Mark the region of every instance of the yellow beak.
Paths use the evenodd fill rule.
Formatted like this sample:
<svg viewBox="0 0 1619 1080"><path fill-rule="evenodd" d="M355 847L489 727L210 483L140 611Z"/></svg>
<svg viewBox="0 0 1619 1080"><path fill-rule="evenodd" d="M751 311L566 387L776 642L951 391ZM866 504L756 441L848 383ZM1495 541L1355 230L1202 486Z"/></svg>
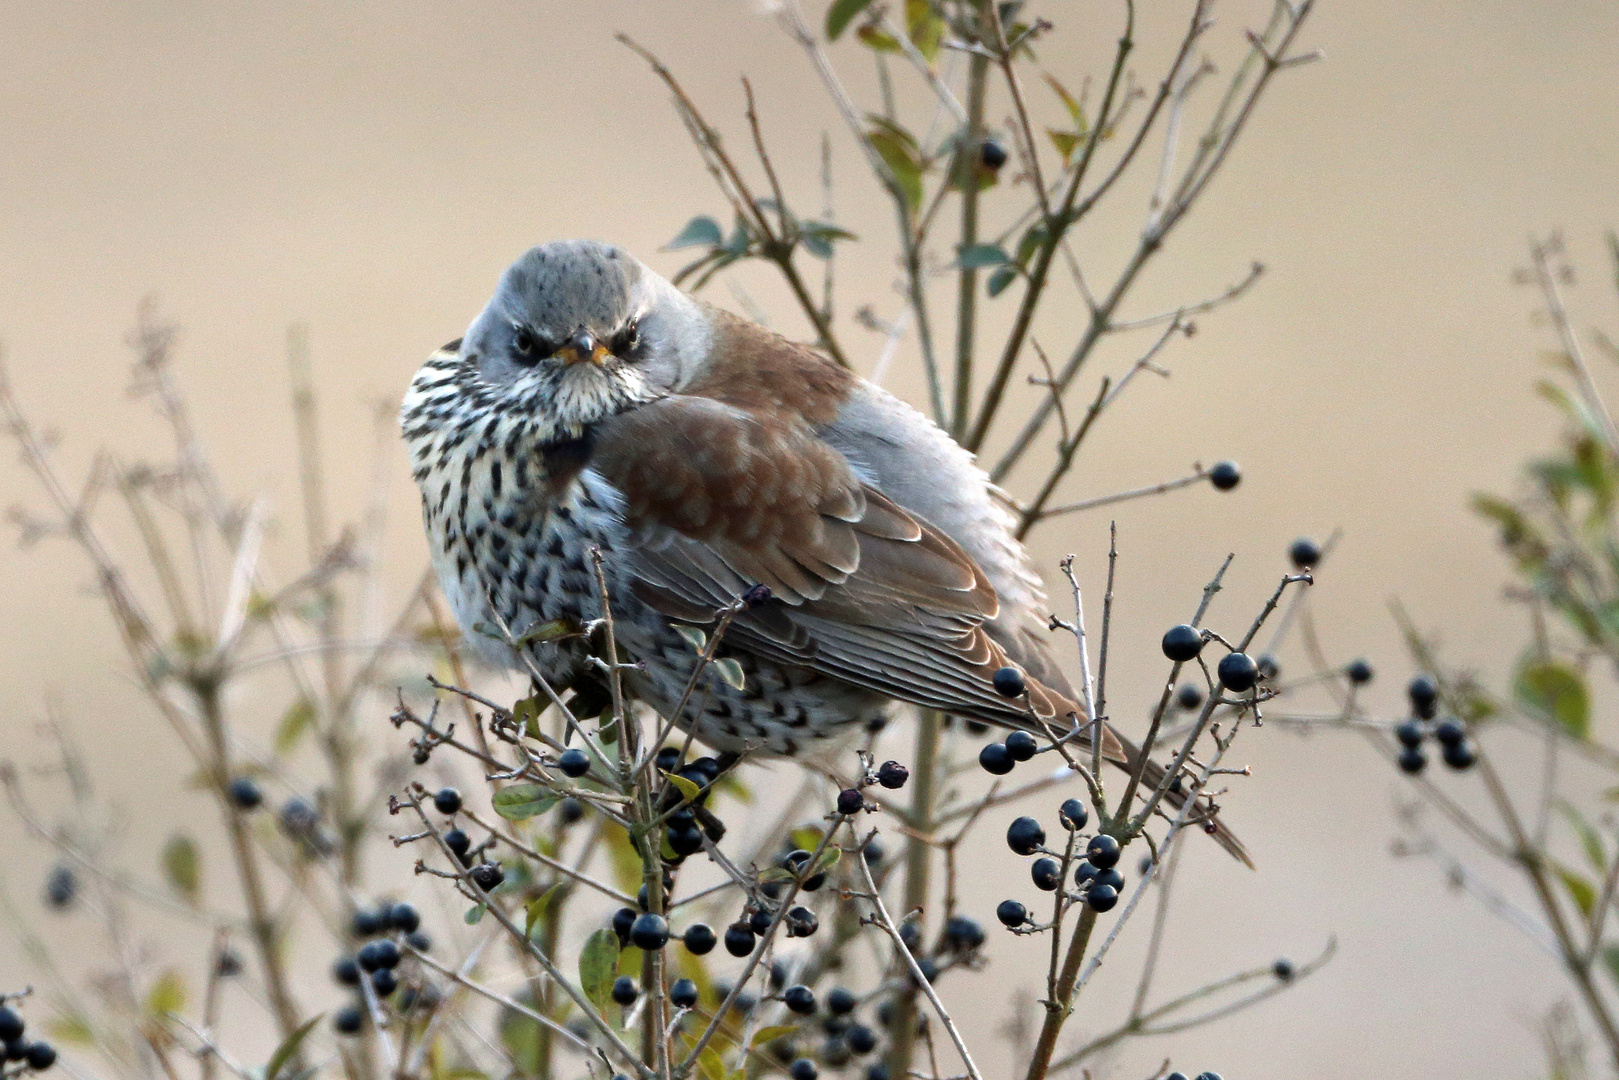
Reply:
<svg viewBox="0 0 1619 1080"><path fill-rule="evenodd" d="M579 331L557 354L567 366L587 361L598 366L602 365L607 357L611 355L607 347L596 340L592 334L587 331Z"/></svg>

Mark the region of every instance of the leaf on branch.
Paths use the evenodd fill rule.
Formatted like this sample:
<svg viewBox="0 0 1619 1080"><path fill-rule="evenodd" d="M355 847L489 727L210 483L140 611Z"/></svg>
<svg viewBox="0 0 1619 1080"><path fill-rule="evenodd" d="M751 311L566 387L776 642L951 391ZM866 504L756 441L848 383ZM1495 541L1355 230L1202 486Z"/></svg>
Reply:
<svg viewBox="0 0 1619 1080"><path fill-rule="evenodd" d="M616 976L619 947L617 936L611 928L604 927L595 931L586 942L580 954L579 971L581 988L586 997L603 1013L607 1011L613 982Z"/></svg>
<svg viewBox="0 0 1619 1080"><path fill-rule="evenodd" d="M482 920L487 910L487 905L481 902L468 910L463 916L463 920L466 925L473 926L477 925Z"/></svg>
<svg viewBox="0 0 1619 1080"><path fill-rule="evenodd" d="M516 702L512 708L513 721L520 726L527 738L538 738L539 734L538 718L548 705L548 701L544 701L536 694Z"/></svg>
<svg viewBox="0 0 1619 1080"><path fill-rule="evenodd" d="M1007 289L1016 279L1019 273L1015 266L1008 264L999 267L990 275L986 286L988 295L995 298Z"/></svg>
<svg viewBox="0 0 1619 1080"><path fill-rule="evenodd" d="M699 796L701 790L698 784L687 778L675 773L667 773L668 780L680 791L684 801L688 803L694 802Z"/></svg>
<svg viewBox="0 0 1619 1080"><path fill-rule="evenodd" d="M762 1028L755 1033L750 1043L750 1047L757 1048L782 1038L788 1037L797 1033L799 1029L793 1025L773 1025Z"/></svg>
<svg viewBox="0 0 1619 1080"><path fill-rule="evenodd" d="M307 1020L288 1036L273 1053L265 1067L263 1075L264 1080L278 1080L287 1063L293 1058L301 1044L325 1014L321 1013Z"/></svg>
<svg viewBox="0 0 1619 1080"><path fill-rule="evenodd" d="M945 21L929 0L905 0L907 33L916 50L932 65L938 54L945 29Z"/></svg>
<svg viewBox="0 0 1619 1080"><path fill-rule="evenodd" d="M868 142L880 157L890 174L892 182L908 211L914 213L923 201L922 180L923 167L916 139L902 126L875 115L869 115L868 119L872 126L867 135Z"/></svg>
<svg viewBox="0 0 1619 1080"><path fill-rule="evenodd" d="M860 28L856 33L857 38L874 51L881 52L900 53L902 49L897 39L873 25L869 24Z"/></svg>
<svg viewBox="0 0 1619 1080"><path fill-rule="evenodd" d="M783 867L770 867L759 872L758 879L761 884L786 883L796 879L796 875L793 871Z"/></svg>
<svg viewBox="0 0 1619 1080"><path fill-rule="evenodd" d="M1543 721L1559 723L1573 738L1584 740L1589 736L1590 709L1589 696L1582 676L1569 666L1553 661L1532 661L1521 667L1514 683L1514 694L1520 706L1527 712Z"/></svg>
<svg viewBox="0 0 1619 1080"><path fill-rule="evenodd" d="M538 897L528 903L525 907L525 936L532 939L536 928L566 886L566 882L559 880Z"/></svg>
<svg viewBox="0 0 1619 1080"><path fill-rule="evenodd" d="M700 654L706 646L707 636L703 631L693 626L682 624L672 624L672 628L690 645L693 651Z"/></svg>
<svg viewBox="0 0 1619 1080"><path fill-rule="evenodd" d="M727 1072L722 1058L713 1046L709 1045L704 1047L699 1056L699 1066L706 1080L727 1080Z"/></svg>
<svg viewBox="0 0 1619 1080"><path fill-rule="evenodd" d="M149 990L146 999L146 1010L150 1015L178 1014L184 1011L187 1000L187 993L183 978L177 970L169 969L160 974Z"/></svg>
<svg viewBox="0 0 1619 1080"><path fill-rule="evenodd" d="M74 1013L47 1021L45 1027L55 1041L77 1045L94 1045L94 1034L87 1020L81 1015Z"/></svg>
<svg viewBox="0 0 1619 1080"><path fill-rule="evenodd" d="M961 250L956 261L956 266L965 269L998 266L1011 262L1011 257L997 244L976 244Z"/></svg>
<svg viewBox="0 0 1619 1080"><path fill-rule="evenodd" d="M1564 887L1587 920L1591 918L1596 900L1596 891L1592 883L1579 875L1558 865L1556 872Z"/></svg>
<svg viewBox="0 0 1619 1080"><path fill-rule="evenodd" d="M846 239L856 239L855 234L831 224L814 220L806 220L801 225L801 243L808 252L818 258L827 259L833 255L832 241Z"/></svg>
<svg viewBox="0 0 1619 1080"><path fill-rule="evenodd" d="M528 819L544 812L561 801L561 796L546 788L534 783L520 783L508 786L496 792L492 798L492 805L498 815L508 820L519 821Z"/></svg>
<svg viewBox="0 0 1619 1080"><path fill-rule="evenodd" d="M1080 104L1055 77L1046 72L1043 77L1062 102L1074 123L1078 132L1082 137L1088 130L1088 126Z"/></svg>
<svg viewBox="0 0 1619 1080"><path fill-rule="evenodd" d="M1558 808L1569 822L1571 827L1578 837L1585 855L1592 866L1598 873L1604 872L1607 864L1603 845L1599 835L1572 804L1559 799Z"/></svg>
<svg viewBox="0 0 1619 1080"><path fill-rule="evenodd" d="M274 738L274 751L277 756L284 756L292 752L305 734L313 725L315 718L315 707L311 699L300 697L289 709L278 724Z"/></svg>
<svg viewBox="0 0 1619 1080"><path fill-rule="evenodd" d="M727 657L714 659L711 664L722 680L735 689L742 691L745 687L745 679L743 670L739 661L734 658Z"/></svg>
<svg viewBox="0 0 1619 1080"><path fill-rule="evenodd" d="M663 248L667 251L693 247L719 247L723 242L723 233L718 223L712 218L705 216L698 216L691 219L682 231Z"/></svg>
<svg viewBox="0 0 1619 1080"><path fill-rule="evenodd" d="M809 873L811 875L828 872L837 866L842 857L842 849L836 846L829 845L822 852Z"/></svg>
<svg viewBox="0 0 1619 1080"><path fill-rule="evenodd" d="M1046 130L1048 137L1061 156L1065 165L1069 163L1073 152L1081 140L1081 136L1069 131L1048 127Z"/></svg>
<svg viewBox="0 0 1619 1080"><path fill-rule="evenodd" d="M826 20L826 32L829 40L834 41L842 34L852 20L871 4L874 0L836 0L828 9Z"/></svg>
<svg viewBox="0 0 1619 1080"><path fill-rule="evenodd" d="M165 877L172 888L191 906L196 907L200 900L200 859L196 845L189 837L182 834L174 834L166 843L162 852L162 864Z"/></svg>

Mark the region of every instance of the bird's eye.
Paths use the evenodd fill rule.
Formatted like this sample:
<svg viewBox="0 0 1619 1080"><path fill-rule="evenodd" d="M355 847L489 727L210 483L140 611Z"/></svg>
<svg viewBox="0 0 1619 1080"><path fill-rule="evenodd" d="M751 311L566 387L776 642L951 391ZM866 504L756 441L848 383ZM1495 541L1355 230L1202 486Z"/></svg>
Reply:
<svg viewBox="0 0 1619 1080"><path fill-rule="evenodd" d="M635 353L639 346L640 342L638 322L632 320L617 332L614 336L611 343L611 352L616 356L622 358L628 357Z"/></svg>
<svg viewBox="0 0 1619 1080"><path fill-rule="evenodd" d="M526 357L531 355L535 351L536 342L534 336L530 330L525 327L521 327L516 330L513 343L514 350L518 355Z"/></svg>
<svg viewBox="0 0 1619 1080"><path fill-rule="evenodd" d="M513 351L518 361L527 364L532 364L556 352L556 347L535 333L531 328L524 326L514 328Z"/></svg>

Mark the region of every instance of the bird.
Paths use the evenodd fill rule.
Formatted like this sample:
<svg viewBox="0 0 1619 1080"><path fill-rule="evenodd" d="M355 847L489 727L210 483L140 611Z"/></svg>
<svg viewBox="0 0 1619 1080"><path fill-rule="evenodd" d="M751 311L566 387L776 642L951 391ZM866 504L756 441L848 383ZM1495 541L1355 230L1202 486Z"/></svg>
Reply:
<svg viewBox="0 0 1619 1080"><path fill-rule="evenodd" d="M604 598L629 692L719 753L806 756L887 719L905 703L1007 728L1069 735L1083 747L1100 728L1106 760L1133 769L1143 754L1107 724L1092 724L1054 654L1042 582L1015 531L1011 503L962 446L915 408L811 348L687 294L616 245L567 239L533 246L512 264L464 334L430 355L411 383L399 411L436 576L470 647L488 664L526 671L560 689L598 685ZM698 693L686 693L703 641L728 617L716 649L733 678L710 675ZM1234 857L1253 863L1206 798L1194 815ZM1011 699L994 686L994 673L1010 666L1025 691ZM1165 771L1148 759L1142 785L1152 791Z"/></svg>

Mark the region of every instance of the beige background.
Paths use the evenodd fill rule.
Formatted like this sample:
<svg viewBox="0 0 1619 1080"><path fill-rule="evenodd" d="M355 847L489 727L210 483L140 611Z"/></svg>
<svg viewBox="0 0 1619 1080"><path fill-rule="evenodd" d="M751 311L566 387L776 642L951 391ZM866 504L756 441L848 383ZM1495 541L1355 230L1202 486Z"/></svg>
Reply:
<svg viewBox="0 0 1619 1080"><path fill-rule="evenodd" d="M396 398L423 354L465 327L506 263L531 242L566 235L615 239L668 273L681 262L657 250L693 213L723 210L654 78L610 37L622 28L663 54L739 150L745 141L738 74L750 75L792 199L816 210L819 131L834 133L840 219L863 237L842 259L839 331L864 368L879 344L849 316L863 302L892 317L890 221L803 57L769 18L740 2L224 5L168 2L0 5L0 332L18 390L38 420L63 431L62 464L75 473L103 440L130 456L162 445L144 406L127 401L125 332L149 292L184 326L179 363L203 432L238 494L268 493L284 514L271 562L291 571L300 549L282 344L290 320L310 325L337 500L357 507L370 467L369 415L376 401ZM1519 618L1498 600L1508 574L1487 529L1464 509L1469 490L1510 488L1523 458L1548 444L1556 419L1529 391L1548 339L1529 317L1536 298L1510 281L1530 234L1563 228L1582 276L1570 292L1578 326L1617 321L1601 231L1613 224L1619 156L1619 7L1594 0L1452 4L1327 0L1302 37L1329 57L1280 81L1227 169L1127 307L1137 315L1220 290L1259 258L1268 278L1166 356L1174 378L1143 383L1103 422L1067 489L1076 499L1177 476L1194 460L1239 459L1247 479L1230 497L1201 488L1122 508L1115 699L1145 702L1161 672L1153 646L1228 550L1238 555L1215 625L1241 627L1273 584L1294 535L1345 532L1313 599L1334 657L1368 654L1380 668L1372 700L1393 712L1409 669L1384 604L1393 595L1442 635L1451 661L1483 667L1494 686L1525 638ZM1286 954L1300 959L1337 934L1337 962L1298 990L1215 1028L1125 1049L1114 1076L1146 1076L1164 1059L1246 1080L1300 1076L1532 1076L1542 1070L1534 1019L1565 992L1548 959L1503 923L1447 889L1436 866L1389 855L1400 783L1357 739L1269 730L1245 738L1237 756L1257 771L1228 801L1262 868L1250 875L1194 844L1161 988ZM133 864L144 866L177 816L207 809L174 785L184 768L153 718L137 704L81 562L54 544L0 559L0 648L10 676L1 722L9 757L44 760L32 732L49 694L91 743L96 772L127 817ZM995 1071L1005 1066L992 1021L1013 991L1037 989L1041 947L998 937L989 970L945 982ZM1115 4L1051 2L1057 29L1040 58L1073 87L1101 64L1118 30ZM1099 589L1108 517L1100 512L1049 527L1036 546L1043 566L1078 551L1088 588ZM394 453L389 585L408 588L424 556L402 454ZM1099 275L1117 263L1140 219L1141 191L1127 190L1108 221L1081 236L1080 251ZM1000 823L973 859L973 902L984 916L1023 870L997 841ZM1145 3L1136 68L1149 85L1186 5ZM1087 999L1078 1027L1117 1015L1144 922ZM1207 46L1226 70L1267 5L1224 3ZM48 859L34 847L6 858L5 892L30 912ZM740 278L781 330L805 332L784 290L762 272ZM845 45L833 57L859 93L871 91L861 51ZM40 502L14 465L0 473L0 502ZM1077 325L1054 306L1038 335L1056 350ZM0 946L0 983L21 963L8 935ZM315 969L303 996L325 1008L331 993ZM16 852L16 822L0 814L0 846ZM1116 371L1136 346L1124 343L1105 360Z"/></svg>

